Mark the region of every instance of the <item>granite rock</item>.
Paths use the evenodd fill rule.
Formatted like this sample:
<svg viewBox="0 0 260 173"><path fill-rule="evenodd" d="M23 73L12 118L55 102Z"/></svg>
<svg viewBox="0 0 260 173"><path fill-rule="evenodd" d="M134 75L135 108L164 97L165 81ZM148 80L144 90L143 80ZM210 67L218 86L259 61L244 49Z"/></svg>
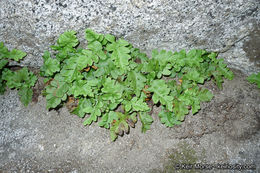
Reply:
<svg viewBox="0 0 260 173"><path fill-rule="evenodd" d="M74 0L76 1L64 0L2 0L0 3L0 40L4 42L9 48L18 48L27 51L28 55L22 63L24 65L38 67L42 65L43 61L41 57L44 51L48 49L50 45L54 44L58 36L66 30L74 30L78 32L78 36L82 39L84 38L84 29L91 28L101 33L108 33L116 35L118 37L122 37L149 54L153 48L165 49L175 51L182 49L200 48L220 52L220 56L224 58L230 67L241 69L248 74L259 71L259 52L257 46L249 46L255 44L254 39L259 40L259 34L254 36L254 33L259 33L260 16L259 9L260 1L252 0L237 0L233 1L223 0L212 0L208 1L198 0L126 0L119 1L111 0Z"/></svg>
<svg viewBox="0 0 260 173"><path fill-rule="evenodd" d="M212 82L206 84L206 88L213 92L214 97L211 102L202 104L199 113L193 116L191 115L186 116L185 120L181 125L177 125L172 128L168 128L160 122L158 115L161 109L154 105L152 116L154 120L150 130L145 133L141 133L141 129L142 123L138 121L135 128L131 128L129 134L118 138L115 142L111 142L109 136L109 130L99 127L97 123L94 123L90 126L83 126L84 119L80 119L78 116L70 114L66 107L56 110L46 110L46 99L40 95L38 103L31 102L28 107L24 107L18 98L16 90L8 90L4 95L0 95L0 172L68 172L72 173L81 172L111 172L115 173L128 172L141 173L150 172L175 172L173 171L161 171L168 167L164 166L167 160L167 154L176 155L176 153L187 153L187 150L182 151L178 144L185 142L197 153L197 163L203 162L205 164L227 164L253 165L255 169L241 171L251 173L260 172L260 92L256 85L248 84L243 73L234 71L236 77L231 81L224 80L223 90L218 90ZM241 172L237 170L227 170L216 169L207 171L210 173L219 173L226 172L230 173ZM185 157L179 157L174 161L178 163L188 163ZM174 166L174 163L169 163L170 166ZM203 173L208 170L202 170Z"/></svg>

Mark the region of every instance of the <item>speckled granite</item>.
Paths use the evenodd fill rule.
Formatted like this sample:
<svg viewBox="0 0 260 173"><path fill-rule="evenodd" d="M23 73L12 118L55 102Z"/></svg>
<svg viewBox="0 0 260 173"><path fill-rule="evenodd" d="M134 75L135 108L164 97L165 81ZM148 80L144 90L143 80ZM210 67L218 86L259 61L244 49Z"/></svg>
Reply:
<svg viewBox="0 0 260 173"><path fill-rule="evenodd" d="M258 48L253 46L256 35L252 33L259 33L260 17L259 7L260 3L256 0L211 0L207 1L201 0L125 0L118 1L114 0L54 0L0 0L0 41L4 41L9 48L18 48L24 50L29 54L22 64L33 66L38 66L42 65L41 54L52 44L54 44L59 34L66 30L73 29L79 33L79 37L83 38L84 30L89 27L97 31L97 32L114 34L119 37L123 37L135 45L148 53L155 48L175 50L197 48L201 48L213 51L220 51L222 56L230 66L243 70L247 74L254 72L260 71L260 58Z"/></svg>

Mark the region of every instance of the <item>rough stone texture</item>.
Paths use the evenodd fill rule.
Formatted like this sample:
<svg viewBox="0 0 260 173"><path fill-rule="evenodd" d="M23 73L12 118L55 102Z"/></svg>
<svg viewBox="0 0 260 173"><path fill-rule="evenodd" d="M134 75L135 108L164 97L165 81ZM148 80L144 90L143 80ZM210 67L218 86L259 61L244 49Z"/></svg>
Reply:
<svg viewBox="0 0 260 173"><path fill-rule="evenodd" d="M72 29L78 31L82 40L85 28L91 28L101 33L109 33L114 34L119 37L123 37L136 46L149 53L154 48L175 50L197 48L201 48L213 51L217 51L221 52L220 56L226 59L230 66L242 70L248 74L259 71L259 44L256 46L260 39L259 35L260 13L259 11L260 1L256 0L212 0L208 1L200 0L126 0L119 1L113 0L77 0L73 1L67 0L27 0L0 0L0 40L5 42L9 48L18 48L26 51L29 54L22 64L33 66L38 66L42 65L42 53L52 44L54 44L59 34L67 30Z"/></svg>
<svg viewBox="0 0 260 173"><path fill-rule="evenodd" d="M207 164L213 163L246 164L255 164L257 169L247 172L260 172L260 93L256 86L247 82L244 74L235 71L235 79L232 81L225 81L223 90L219 90L211 83L207 83L206 87L214 93L215 97L211 102L202 104L201 111L197 114L193 116L187 116L183 124L172 128L167 128L161 124L157 115L160 108L154 107L153 111L154 122L149 130L145 134L141 133L141 124L139 121L135 129L131 129L130 134L118 138L115 142L111 142L109 138L109 131L103 128L98 127L95 123L90 126L84 127L82 124L83 120L74 115L70 115L65 107L57 111L47 111L45 98L40 95L38 103L31 103L26 109L19 101L16 91L10 90L0 97L0 170L23 172L94 172L148 172L156 170L155 172L162 170L167 159L167 153L173 149L179 151L178 144L185 141L190 145ZM211 170L210 172L222 172L224 170Z"/></svg>
<svg viewBox="0 0 260 173"><path fill-rule="evenodd" d="M205 157L206 163L228 163L253 164L257 165L256 170L247 172L260 172L260 94L255 85L250 85L241 72L235 72L235 79L231 81L225 81L224 90L219 92L210 82L206 86L214 93L215 97L210 103L202 104L202 110L195 116L188 116L183 124L171 129L166 127L159 122L157 115L159 109L155 107L153 116L155 121L148 132L144 134L140 133L141 122L127 135L113 143L109 139L109 131L94 124L89 127L84 127L81 119L69 113L66 109L47 111L45 100L41 95L37 104L32 103L26 108L20 103L16 91L10 90L0 97L0 171L5 170L12 172L115 172L148 172L152 170L162 170L167 152L173 149L178 150L178 143L185 141L199 153L205 150ZM175 50L197 48L201 48L213 51L218 51L230 66L241 70L247 74L259 71L259 33L260 17L259 8L260 4L258 0L212 0L208 1L198 0L194 1L190 0L124 0L120 1L112 0L103 1L99 0L77 0L73 1L65 0L56 1L50 0L0 0L0 41L4 41L8 48L17 48L25 51L29 54L21 64L36 67L42 66L42 53L54 44L59 34L70 29L78 31L79 38L83 41L85 28L91 28L101 33L110 33L127 40L148 53L154 48Z"/></svg>

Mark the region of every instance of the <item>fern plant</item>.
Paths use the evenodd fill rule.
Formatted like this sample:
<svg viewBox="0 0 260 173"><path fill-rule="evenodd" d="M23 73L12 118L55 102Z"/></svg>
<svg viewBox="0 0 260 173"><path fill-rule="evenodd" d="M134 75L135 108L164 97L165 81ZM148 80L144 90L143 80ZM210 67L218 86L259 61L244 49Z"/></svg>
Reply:
<svg viewBox="0 0 260 173"><path fill-rule="evenodd" d="M233 78L233 74L226 66L223 59L218 59L216 53L211 53L204 50L198 50L194 49L187 52L184 49L179 52L174 52L163 50L153 50L151 59L150 58L125 40L116 38L112 35L108 34L99 34L92 30L86 29L85 36L88 43L86 48L77 48L79 41L76 36L76 31L68 31L60 35L56 45L50 46L56 52L53 57L50 52L46 51L43 56L44 64L41 69L41 75L45 77L46 87L44 91L47 102L47 109L55 108L66 105L72 113L77 115L81 118L85 118L83 125L89 125L96 121L100 127L110 129L111 140L115 140L117 137L129 132L130 127L134 127L138 119L142 124L142 132L146 132L152 123L153 119L150 114L153 104L160 105L162 111L158 114L160 121L168 127L172 127L181 123L190 111L194 114L200 110L200 103L211 100L213 96L209 90L199 87L198 84L203 84L207 81L213 79L217 86L221 89L224 77L230 80Z"/></svg>
<svg viewBox="0 0 260 173"><path fill-rule="evenodd" d="M251 83L255 83L260 90L260 72L256 73L258 74L251 74L251 75L247 77L247 80Z"/></svg>
<svg viewBox="0 0 260 173"><path fill-rule="evenodd" d="M12 89L14 88L18 90L18 94L22 103L26 106L31 102L33 93L32 88L35 85L37 78L32 72L29 72L27 67L23 67L23 68L15 72L10 70L7 66L10 60L11 61L16 61L18 62L26 56L26 53L20 50L14 49L10 51L5 47L3 42L0 42L0 94L3 94L5 91L6 86L7 86Z"/></svg>

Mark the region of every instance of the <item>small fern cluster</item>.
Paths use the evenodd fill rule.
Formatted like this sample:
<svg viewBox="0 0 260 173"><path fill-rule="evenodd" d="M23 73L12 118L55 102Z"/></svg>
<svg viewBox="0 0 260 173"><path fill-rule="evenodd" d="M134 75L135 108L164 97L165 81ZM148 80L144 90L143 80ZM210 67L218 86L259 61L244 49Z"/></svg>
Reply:
<svg viewBox="0 0 260 173"><path fill-rule="evenodd" d="M200 110L200 103L206 101L210 101L213 96L209 90L199 87L198 84L203 84L207 81L213 79L217 86L221 89L224 77L231 80L234 74L227 68L222 59L216 59L217 54L208 52L204 50L198 50L194 49L187 52L183 50L179 52L174 52L163 50L159 51L153 50L151 59L146 54L142 53L125 40L116 38L110 34L102 35L87 28L85 36L88 43L86 48L77 48L79 42L75 31L68 31L62 34L57 40L57 44L50 47L56 52L53 57L47 50L44 55L44 64L41 69L41 75L45 77L45 81L47 85L44 91L46 97L48 109L58 107L63 104L67 105L72 113L77 115L81 118L85 118L83 125L89 125L94 122L98 121L98 125L105 128L110 129L111 140L115 140L118 135L122 135L129 132L130 127L134 127L138 119L142 122L142 132L149 130L153 120L149 113L153 104L161 105L161 111L158 115L162 123L169 127L179 124L183 121L185 117L190 111L194 114Z"/></svg>

